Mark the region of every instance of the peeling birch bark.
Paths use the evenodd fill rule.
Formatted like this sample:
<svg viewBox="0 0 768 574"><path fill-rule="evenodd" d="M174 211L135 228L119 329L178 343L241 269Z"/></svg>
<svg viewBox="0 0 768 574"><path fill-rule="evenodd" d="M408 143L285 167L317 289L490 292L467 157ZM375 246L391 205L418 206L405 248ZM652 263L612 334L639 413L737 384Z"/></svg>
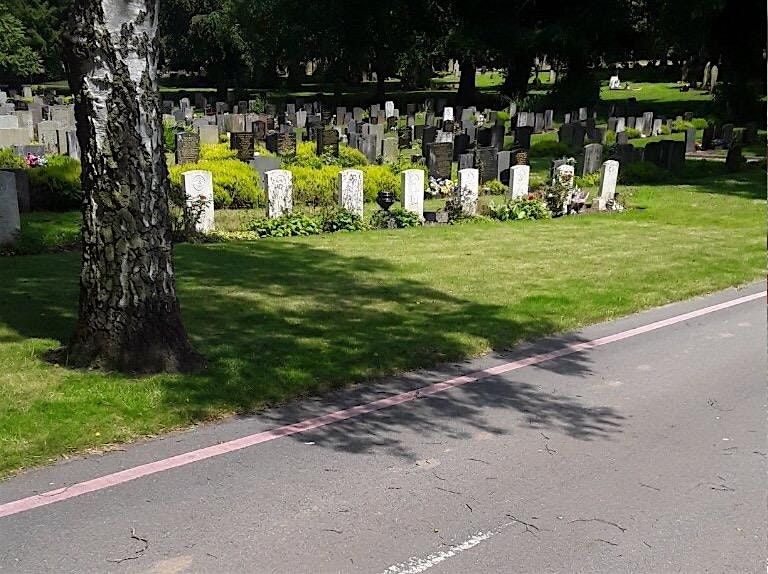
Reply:
<svg viewBox="0 0 768 574"><path fill-rule="evenodd" d="M82 154L84 203L83 248L78 322L68 348L62 351L68 364L141 373L195 370L204 364L201 357L193 351L181 321L173 271L167 171L164 155L157 83L157 56L158 0L75 0L67 49L70 83L76 102L77 132Z"/></svg>

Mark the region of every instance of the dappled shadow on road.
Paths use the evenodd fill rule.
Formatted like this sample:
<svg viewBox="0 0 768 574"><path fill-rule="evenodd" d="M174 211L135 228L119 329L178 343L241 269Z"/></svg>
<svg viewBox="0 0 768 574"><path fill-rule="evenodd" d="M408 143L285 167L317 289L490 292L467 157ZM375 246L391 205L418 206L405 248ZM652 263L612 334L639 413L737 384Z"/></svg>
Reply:
<svg viewBox="0 0 768 574"><path fill-rule="evenodd" d="M319 446L345 452L370 454L380 452L413 460L418 457L417 445L447 439L469 440L484 433L498 436L511 435L518 426L553 433L562 433L581 440L609 439L613 434L620 433L624 417L612 408L601 406L594 407L573 398L512 377L493 376L444 393L418 398L403 405L332 425L294 437L300 441L312 441ZM349 408L356 400L360 404L390 396L394 392L389 389L379 393L361 392L299 403L263 413L264 417L277 427L340 408Z"/></svg>
<svg viewBox="0 0 768 574"><path fill-rule="evenodd" d="M506 307L465 300L416 280L403 267L414 263L366 255L342 255L321 237L312 241L268 240L248 244L184 245L177 248L176 261L184 320L196 347L210 360L208 371L196 376L158 376L165 408L182 412L191 420L199 420L222 411L249 412L296 397L326 396L321 400L307 400L264 413L277 426L331 410L373 400L398 390L409 390L463 371L467 365L449 364L483 348L508 349L513 343L555 331L562 309L577 303L564 293L536 294L537 305L526 307L524 296L513 313ZM450 393L418 401L413 406L392 409L326 430L326 445L361 453L378 444L404 457L410 454L398 435L408 429L423 433L462 434L454 426L497 434L508 432L488 421L489 408L518 411L524 423L558 430L582 439L605 437L619 429L622 417L609 409L588 407L577 401L515 380L487 379ZM0 296L8 305L0 306L0 324L7 325L8 337L33 337L66 340L74 321L77 291L77 255L52 257L50 265L10 264L0 287ZM536 367L583 378L590 375L588 354L575 354ZM384 375L443 364L442 370L400 377L384 385L371 383ZM369 247L390 250L387 234L367 243ZM364 383L342 394L326 394L351 382ZM556 347L568 343L561 340L550 342ZM429 260L418 263L428 269Z"/></svg>

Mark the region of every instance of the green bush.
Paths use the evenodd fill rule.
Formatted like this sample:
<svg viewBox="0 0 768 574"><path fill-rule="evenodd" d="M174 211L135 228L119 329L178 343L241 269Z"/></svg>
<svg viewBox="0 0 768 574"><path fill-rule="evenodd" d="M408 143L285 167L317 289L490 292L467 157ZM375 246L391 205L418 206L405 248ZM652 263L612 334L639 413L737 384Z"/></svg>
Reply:
<svg viewBox="0 0 768 574"><path fill-rule="evenodd" d="M688 129L693 127L692 123L681 119L673 121L671 131L674 132L684 132Z"/></svg>
<svg viewBox="0 0 768 574"><path fill-rule="evenodd" d="M608 146L614 145L616 142L616 133L612 130L607 130L605 134L605 145Z"/></svg>
<svg viewBox="0 0 768 574"><path fill-rule="evenodd" d="M532 198L519 198L506 201L502 203L498 204L491 202L488 207L488 211L491 218L501 221L534 219L544 219L552 217L546 203L538 199Z"/></svg>
<svg viewBox="0 0 768 574"><path fill-rule="evenodd" d="M169 171L169 177L171 185L172 197L182 206L184 202L183 180L182 173L193 170L206 170L212 173L214 193L214 205L216 209L227 208L252 208L257 206L264 205L265 197L258 173L247 164L235 159L223 159L219 160L203 159L199 162L173 166Z"/></svg>
<svg viewBox="0 0 768 574"><path fill-rule="evenodd" d="M318 206L334 204L338 185L338 176L340 169L336 166L323 166L316 168L293 165L289 168L293 175L293 197L295 203L300 204Z"/></svg>
<svg viewBox="0 0 768 574"><path fill-rule="evenodd" d="M204 144L200 146L200 159L208 161L217 161L237 158L237 154L236 150L231 150L227 144L218 143L220 144Z"/></svg>
<svg viewBox="0 0 768 574"><path fill-rule="evenodd" d="M635 184L660 183L668 180L669 176L662 168L651 162L643 162L631 163L622 167L619 173L619 181L624 184Z"/></svg>
<svg viewBox="0 0 768 574"><path fill-rule="evenodd" d="M688 129L693 128L698 130L702 130L708 126L708 121L704 118L694 118L690 121L686 121L681 119L673 121L671 132L684 132Z"/></svg>
<svg viewBox="0 0 768 574"><path fill-rule="evenodd" d="M508 111L504 110L497 112L497 119L505 122L510 120L510 116Z"/></svg>
<svg viewBox="0 0 768 574"><path fill-rule="evenodd" d="M165 151L171 153L175 151L176 144L175 143L175 135L177 132L174 121L173 123L167 122L163 122L163 142Z"/></svg>
<svg viewBox="0 0 768 574"><path fill-rule="evenodd" d="M663 123L659 131L660 135L669 135L671 134L671 130L669 126Z"/></svg>
<svg viewBox="0 0 768 574"><path fill-rule="evenodd" d="M312 142L302 142L297 145L296 155L288 158L284 158L284 162L287 166L305 168L320 169L327 165L324 157L316 155L316 145Z"/></svg>
<svg viewBox="0 0 768 574"><path fill-rule="evenodd" d="M0 169L22 169L27 167L24 159L14 154L12 149L8 148L0 149Z"/></svg>
<svg viewBox="0 0 768 574"><path fill-rule="evenodd" d="M693 118L691 122L691 126L696 129L701 130L705 129L708 125L708 120L704 118Z"/></svg>
<svg viewBox="0 0 768 574"><path fill-rule="evenodd" d="M306 236L318 234L322 232L321 223L318 218L299 213L291 213L272 219L262 217L256 218L249 223L247 230L254 232L260 237L277 237Z"/></svg>
<svg viewBox="0 0 768 574"><path fill-rule="evenodd" d="M574 181L575 185L582 188L585 187L594 187L599 185L600 177L600 171L582 176L575 176Z"/></svg>
<svg viewBox="0 0 768 574"><path fill-rule="evenodd" d="M403 208L395 206L388 211L380 210L374 212L370 219L370 223L371 227L379 229L386 229L415 227L421 224L421 220L417 214L413 212L404 210Z"/></svg>
<svg viewBox="0 0 768 574"><path fill-rule="evenodd" d="M504 195L508 191L508 187L504 185L500 180L494 179L483 184L482 188L482 192L486 194L493 195Z"/></svg>
<svg viewBox="0 0 768 574"><path fill-rule="evenodd" d="M343 231L358 231L367 229L368 227L365 222L358 214L337 206L325 209L321 216L321 224L323 232L328 233Z"/></svg>
<svg viewBox="0 0 768 574"><path fill-rule="evenodd" d="M545 140L531 144L529 152L529 157L561 157L568 154L569 150L567 145L558 141L552 140Z"/></svg>
<svg viewBox="0 0 768 574"><path fill-rule="evenodd" d="M547 185L547 178L543 175L536 173L531 172L529 179L529 188L534 190L543 186Z"/></svg>
<svg viewBox="0 0 768 574"><path fill-rule="evenodd" d="M355 149L348 146L340 145L338 157L328 154L320 156L316 155L316 144L313 142L303 142L297 145L297 153L293 156L284 160L285 164L290 167L294 166L307 168L320 169L326 166L334 166L344 168L359 168L368 165L368 161L363 153Z"/></svg>
<svg viewBox="0 0 768 574"><path fill-rule="evenodd" d="M354 148L348 147L350 146L341 145L339 149L338 165L343 168L355 168L369 165L366 156L360 151Z"/></svg>
<svg viewBox="0 0 768 574"><path fill-rule="evenodd" d="M641 137L641 131L635 128L626 128L625 132L626 132L628 140L629 139L636 139Z"/></svg>
<svg viewBox="0 0 768 574"><path fill-rule="evenodd" d="M400 192L400 178L389 166L383 165L369 165L364 170L364 184L363 182L365 200L370 202L375 200L379 191L391 191L396 193L399 198Z"/></svg>
<svg viewBox="0 0 768 574"><path fill-rule="evenodd" d="M46 165L29 169L30 196L36 210L45 211L68 211L80 209L82 203L81 170L80 162L67 156L55 156L49 156Z"/></svg>

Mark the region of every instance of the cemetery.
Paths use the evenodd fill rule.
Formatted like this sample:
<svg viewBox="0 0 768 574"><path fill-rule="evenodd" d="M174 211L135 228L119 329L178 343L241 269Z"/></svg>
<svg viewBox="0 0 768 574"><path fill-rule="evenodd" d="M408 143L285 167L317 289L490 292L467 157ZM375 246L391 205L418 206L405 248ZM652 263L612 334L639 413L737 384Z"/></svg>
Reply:
<svg viewBox="0 0 768 574"><path fill-rule="evenodd" d="M84 246L82 165L88 160L79 140L73 94L59 83L5 85L0 93L0 328L0 387L11 399L0 407L0 431L16 438L0 442L0 476L74 452L276 404L387 375L476 356L517 343L755 279L764 271L766 135L763 116L747 118L719 111L716 95L729 78L728 65L709 63L697 78L657 80L644 63L600 68L597 98L561 97L560 85L568 81L568 67L537 59L523 98L503 95L508 70L463 68L448 60L430 68L430 89L398 88L380 95L384 82L366 71L364 88L341 89L344 80L276 89L210 86L165 88L156 102L157 140L164 154L177 292L190 340L209 361L205 372L140 375L72 368L45 355L64 344L78 316L78 271ZM478 96L470 102L454 91L471 72Z"/></svg>

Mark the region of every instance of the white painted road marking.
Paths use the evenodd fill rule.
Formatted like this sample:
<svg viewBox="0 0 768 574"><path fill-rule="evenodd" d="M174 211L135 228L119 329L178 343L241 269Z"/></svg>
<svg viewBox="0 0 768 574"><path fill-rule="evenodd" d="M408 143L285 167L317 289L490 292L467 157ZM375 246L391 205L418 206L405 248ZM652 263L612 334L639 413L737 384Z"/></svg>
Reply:
<svg viewBox="0 0 768 574"><path fill-rule="evenodd" d="M495 535L494 531L477 533L460 544L452 546L447 550L429 555L423 558L413 557L406 562L390 566L380 574L418 574L442 562L476 546Z"/></svg>

